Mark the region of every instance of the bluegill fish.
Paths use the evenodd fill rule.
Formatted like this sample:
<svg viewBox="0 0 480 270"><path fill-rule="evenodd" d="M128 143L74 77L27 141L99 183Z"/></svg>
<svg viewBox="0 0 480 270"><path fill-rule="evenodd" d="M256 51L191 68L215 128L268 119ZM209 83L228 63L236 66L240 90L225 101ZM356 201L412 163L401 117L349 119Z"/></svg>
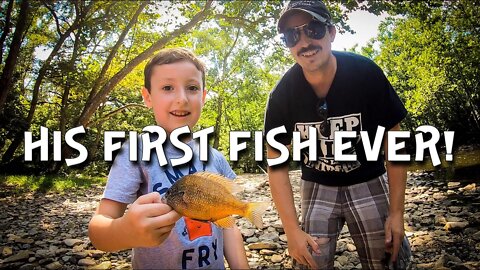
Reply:
<svg viewBox="0 0 480 270"><path fill-rule="evenodd" d="M242 189L232 181L220 175L206 172L199 172L194 174L188 175L183 177L173 184L163 197L162 201L170 206L181 215L194 219L204 221L210 221L224 228L231 227L236 223L232 215L243 216L259 228L263 228L262 215L270 204L266 202L244 202L232 195Z"/></svg>

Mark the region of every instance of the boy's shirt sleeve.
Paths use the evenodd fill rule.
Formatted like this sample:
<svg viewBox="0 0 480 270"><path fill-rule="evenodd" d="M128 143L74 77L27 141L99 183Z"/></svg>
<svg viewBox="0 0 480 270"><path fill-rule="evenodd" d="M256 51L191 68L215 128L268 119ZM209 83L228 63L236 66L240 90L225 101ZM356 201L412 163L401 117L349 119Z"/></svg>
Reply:
<svg viewBox="0 0 480 270"><path fill-rule="evenodd" d="M216 166L219 171L219 173L226 177L227 178L231 179L235 179L237 177L235 173L230 166L228 162L221 152L217 151L219 150L214 150L216 153L215 157Z"/></svg>
<svg viewBox="0 0 480 270"><path fill-rule="evenodd" d="M104 191L103 198L127 204L132 203L137 199L142 181L142 171L138 161L129 161L129 141L126 141L122 146L114 161L109 173L107 184Z"/></svg>

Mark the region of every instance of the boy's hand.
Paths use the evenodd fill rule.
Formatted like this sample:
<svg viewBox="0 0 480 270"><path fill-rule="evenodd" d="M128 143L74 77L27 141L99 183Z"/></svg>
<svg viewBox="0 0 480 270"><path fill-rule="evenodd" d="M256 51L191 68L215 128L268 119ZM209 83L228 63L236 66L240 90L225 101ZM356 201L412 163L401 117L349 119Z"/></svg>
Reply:
<svg viewBox="0 0 480 270"><path fill-rule="evenodd" d="M181 216L169 206L161 202L161 195L157 192L153 192L148 194L141 196L130 206L128 211L118 220L118 226L120 226L124 236L129 238L133 247L151 247L160 245L167 238L175 223Z"/></svg>

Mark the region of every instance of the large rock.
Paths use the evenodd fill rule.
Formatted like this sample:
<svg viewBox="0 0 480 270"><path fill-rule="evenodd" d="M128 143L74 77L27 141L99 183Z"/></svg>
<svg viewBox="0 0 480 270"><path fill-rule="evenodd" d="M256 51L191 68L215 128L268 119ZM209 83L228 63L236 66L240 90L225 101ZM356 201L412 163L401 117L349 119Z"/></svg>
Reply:
<svg viewBox="0 0 480 270"><path fill-rule="evenodd" d="M69 247L71 247L82 244L83 242L82 240L78 239L66 239L62 242L65 242L63 243Z"/></svg>
<svg viewBox="0 0 480 270"><path fill-rule="evenodd" d="M34 253L28 250L21 250L16 254L6 258L3 262L4 264L14 262L27 260L27 259Z"/></svg>
<svg viewBox="0 0 480 270"><path fill-rule="evenodd" d="M466 227L468 226L468 222L447 222L444 227L444 229L448 231L453 230L462 230Z"/></svg>
<svg viewBox="0 0 480 270"><path fill-rule="evenodd" d="M251 250L271 249L276 249L278 248L277 244L273 243L263 242L256 242L258 243L253 243L248 245L247 247Z"/></svg>

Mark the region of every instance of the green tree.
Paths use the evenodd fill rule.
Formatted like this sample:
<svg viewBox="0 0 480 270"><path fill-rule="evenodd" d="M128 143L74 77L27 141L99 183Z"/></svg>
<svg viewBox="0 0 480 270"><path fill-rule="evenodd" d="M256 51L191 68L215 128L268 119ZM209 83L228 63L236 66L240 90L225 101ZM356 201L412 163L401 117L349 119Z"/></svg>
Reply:
<svg viewBox="0 0 480 270"><path fill-rule="evenodd" d="M471 139L473 134L478 134L480 129L479 114L479 94L480 42L479 28L480 10L477 3L473 1L435 1L437 2L415 3L404 7L405 17L387 20L380 26L380 33L375 42L381 50L373 50L373 43L363 49L363 53L374 57L376 61L385 71L393 85L400 94L409 112L409 116L406 122L407 128L413 130L419 125L426 124L435 126L441 130L457 130L457 138Z"/></svg>

